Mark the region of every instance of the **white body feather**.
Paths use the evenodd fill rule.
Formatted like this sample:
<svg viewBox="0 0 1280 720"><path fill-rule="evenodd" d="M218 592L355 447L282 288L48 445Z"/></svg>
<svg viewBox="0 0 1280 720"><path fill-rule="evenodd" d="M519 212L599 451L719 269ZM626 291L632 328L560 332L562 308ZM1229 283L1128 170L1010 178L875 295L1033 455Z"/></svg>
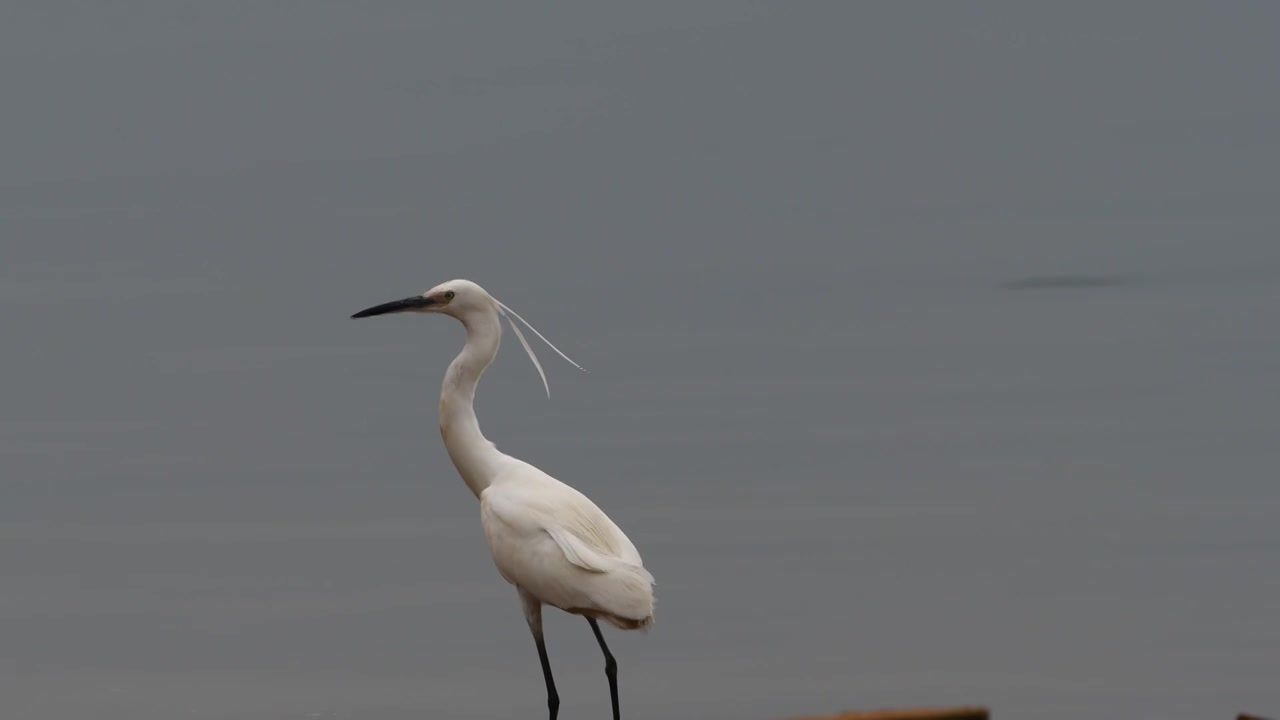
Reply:
<svg viewBox="0 0 1280 720"><path fill-rule="evenodd" d="M546 604L574 613L597 617L627 630L652 623L654 604L651 574L645 569L638 551L622 530L582 493L517 459L480 496L481 518L485 535L497 569L507 581Z"/></svg>

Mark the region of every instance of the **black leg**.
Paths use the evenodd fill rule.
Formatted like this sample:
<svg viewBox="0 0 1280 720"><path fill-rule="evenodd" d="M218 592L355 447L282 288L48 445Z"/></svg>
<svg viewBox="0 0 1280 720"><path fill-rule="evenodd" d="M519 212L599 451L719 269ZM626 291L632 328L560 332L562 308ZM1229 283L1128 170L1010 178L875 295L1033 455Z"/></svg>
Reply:
<svg viewBox="0 0 1280 720"><path fill-rule="evenodd" d="M560 702L553 678L548 656L542 634L538 632L535 639L547 692L547 702L550 720L556 720Z"/></svg>
<svg viewBox="0 0 1280 720"><path fill-rule="evenodd" d="M519 594L527 621L535 640L547 693L547 702L550 720L556 720L560 702L553 678L543 634L541 611L541 604L537 599L521 590Z"/></svg>
<svg viewBox="0 0 1280 720"><path fill-rule="evenodd" d="M609 683L613 720L620 720L619 704L617 684L617 664L604 639L596 620L589 617L588 621L606 659L605 672Z"/></svg>

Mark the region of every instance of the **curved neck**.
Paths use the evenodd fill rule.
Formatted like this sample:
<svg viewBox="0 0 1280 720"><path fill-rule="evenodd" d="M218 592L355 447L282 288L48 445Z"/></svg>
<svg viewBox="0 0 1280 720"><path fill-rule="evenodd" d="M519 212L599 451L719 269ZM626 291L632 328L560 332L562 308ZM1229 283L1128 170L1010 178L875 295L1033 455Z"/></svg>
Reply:
<svg viewBox="0 0 1280 720"><path fill-rule="evenodd" d="M448 368L443 381L439 406L440 432L450 458L466 484L477 497L491 483L503 455L482 433L473 407L475 391L480 378L497 354L500 342L501 328L498 315L495 311L460 319L466 330L466 342L461 352L457 355Z"/></svg>

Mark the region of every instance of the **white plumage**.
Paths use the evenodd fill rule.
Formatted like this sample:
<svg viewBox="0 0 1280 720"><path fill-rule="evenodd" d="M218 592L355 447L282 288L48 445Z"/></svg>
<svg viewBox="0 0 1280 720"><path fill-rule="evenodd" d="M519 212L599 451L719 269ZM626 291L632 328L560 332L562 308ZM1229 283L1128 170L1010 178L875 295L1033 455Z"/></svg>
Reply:
<svg viewBox="0 0 1280 720"><path fill-rule="evenodd" d="M474 394L480 378L497 354L501 335L500 315L505 315L549 391L541 365L511 316L515 316L566 360L578 366L522 318L470 280L452 280L419 295L379 305L356 313L355 318L401 312L442 313L460 320L467 332L466 344L445 373L439 407L441 436L454 466L479 501L483 532L500 575L517 589L542 665L551 720L556 720L559 703L543 639L541 609L544 604L586 617L604 654L614 719L619 719L615 661L596 622L601 619L623 630L647 628L654 620L653 580L631 540L597 505L579 491L526 462L503 453L482 434L474 410Z"/></svg>
<svg viewBox="0 0 1280 720"><path fill-rule="evenodd" d="M622 629L634 629L651 624L653 615L652 578L631 541L592 501L571 487L518 460L511 468L479 496L485 535L499 571L507 581L533 595L542 602L565 611L603 619Z"/></svg>

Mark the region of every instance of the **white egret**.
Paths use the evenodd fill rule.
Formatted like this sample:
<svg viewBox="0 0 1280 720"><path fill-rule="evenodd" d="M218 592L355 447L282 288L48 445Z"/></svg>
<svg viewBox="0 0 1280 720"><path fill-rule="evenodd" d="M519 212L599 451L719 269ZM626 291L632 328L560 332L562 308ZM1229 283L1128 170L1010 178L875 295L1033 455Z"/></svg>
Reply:
<svg viewBox="0 0 1280 720"><path fill-rule="evenodd" d="M445 447L459 475L479 500L480 516L486 540L500 575L516 588L539 655L551 720L557 717L559 701L548 658L542 628L542 606L546 604L586 618L603 653L614 720L619 719L616 661L607 645L596 620L601 619L625 631L647 628L654 622L653 580L631 540L598 506L580 492L530 464L502 452L482 434L472 405L478 381L498 352L501 333L500 315L505 316L538 371L550 396L544 371L511 315L522 322L567 361L582 369L521 317L474 282L460 279L446 282L422 294L364 309L351 317L360 318L402 312L446 314L460 321L466 330L466 343L445 372L439 404L439 427Z"/></svg>

